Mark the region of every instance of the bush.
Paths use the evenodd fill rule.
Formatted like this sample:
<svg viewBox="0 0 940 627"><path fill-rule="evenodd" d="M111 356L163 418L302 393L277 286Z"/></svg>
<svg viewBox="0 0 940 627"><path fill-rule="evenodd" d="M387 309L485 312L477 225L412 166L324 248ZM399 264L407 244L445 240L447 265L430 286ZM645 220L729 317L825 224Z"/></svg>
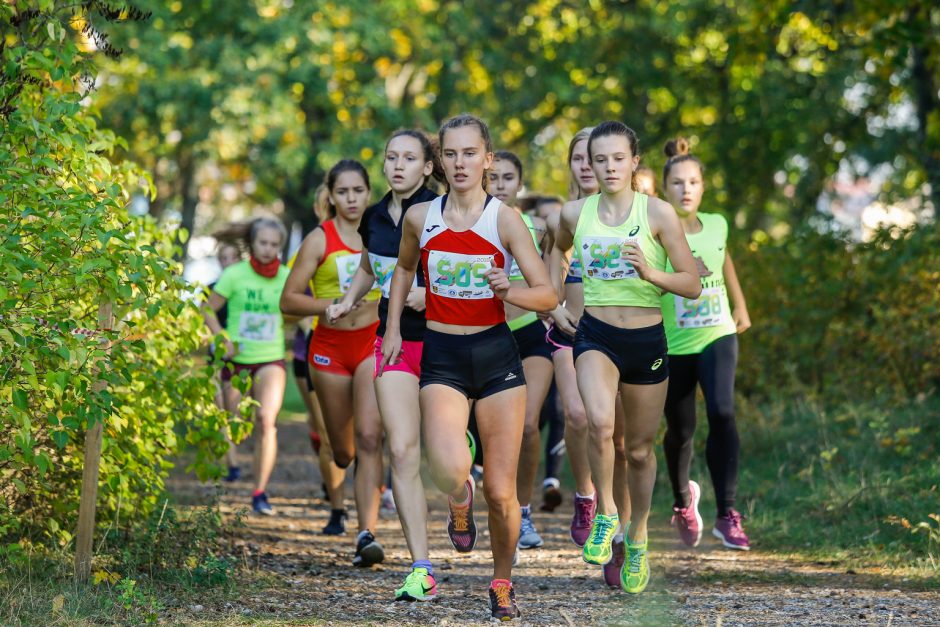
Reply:
<svg viewBox="0 0 940 627"><path fill-rule="evenodd" d="M80 17L88 23L97 3L69 4L46 1L28 12L18 3L0 3L0 20L7 40L0 50L0 102L4 104L0 129L0 256L4 268L0 282L0 540L70 542L77 512L85 431L100 420L104 426L99 503L105 517L145 518L156 506L171 459L186 444L197 451L191 468L203 479L218 475L217 460L227 448L222 432L229 429L236 440L244 437L248 425L215 408L211 367L192 358L207 338L197 304L181 299L184 290L173 232L147 218L131 218L126 209L129 197L146 179L131 165L115 166L107 157L121 141L98 127L93 108L83 99L82 78L93 74L91 62L76 46L70 19ZM97 329L98 306L112 302L117 323L113 329ZM110 355L101 341L114 343Z"/></svg>
<svg viewBox="0 0 940 627"><path fill-rule="evenodd" d="M883 230L870 242L857 244L836 233L820 233L805 229L780 242L756 241L734 258L755 327L742 337L741 362L738 371L739 389L746 395L763 399L804 389L832 401L884 398L891 400L907 399L936 390L940 380L940 233L934 223L904 231Z"/></svg>

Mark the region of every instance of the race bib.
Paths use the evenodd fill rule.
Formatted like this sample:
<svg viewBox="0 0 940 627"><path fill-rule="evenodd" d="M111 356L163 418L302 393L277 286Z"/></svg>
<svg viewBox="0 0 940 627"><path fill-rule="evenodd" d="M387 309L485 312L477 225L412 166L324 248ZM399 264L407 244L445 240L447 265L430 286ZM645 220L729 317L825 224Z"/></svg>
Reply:
<svg viewBox="0 0 940 627"><path fill-rule="evenodd" d="M582 269L580 260L573 256L570 262L568 272L568 276L574 278L582 278Z"/></svg>
<svg viewBox="0 0 940 627"><path fill-rule="evenodd" d="M259 341L273 341L276 337L279 314L262 313L254 312L242 312L239 321L239 337L244 340Z"/></svg>
<svg viewBox="0 0 940 627"><path fill-rule="evenodd" d="M378 255L370 252L369 257L375 280L376 286L380 288L383 297L389 298L392 277L397 264L397 258ZM417 287L417 274L413 282L413 287Z"/></svg>
<svg viewBox="0 0 940 627"><path fill-rule="evenodd" d="M493 266L495 259L493 255L468 255L439 251L430 251L428 258L428 272L429 284L427 288L432 293L442 297L474 300L494 298L494 294L483 274Z"/></svg>
<svg viewBox="0 0 940 627"><path fill-rule="evenodd" d="M361 253L345 255L335 257L335 261L337 268L337 274L341 293L345 294L350 287L355 274L360 264Z"/></svg>
<svg viewBox="0 0 940 627"><path fill-rule="evenodd" d="M675 295L676 324L678 329L700 328L717 326L723 323L727 314L723 307L722 289L718 287L704 288L698 299L688 299Z"/></svg>
<svg viewBox="0 0 940 627"><path fill-rule="evenodd" d="M621 258L621 250L623 245L627 243L635 243L636 240L625 239L617 237L590 237L583 240L581 246L580 255L583 277L587 278L605 280L634 279L640 277L631 264Z"/></svg>
<svg viewBox="0 0 940 627"><path fill-rule="evenodd" d="M513 257L508 278L511 280L524 280L524 277L519 266Z"/></svg>

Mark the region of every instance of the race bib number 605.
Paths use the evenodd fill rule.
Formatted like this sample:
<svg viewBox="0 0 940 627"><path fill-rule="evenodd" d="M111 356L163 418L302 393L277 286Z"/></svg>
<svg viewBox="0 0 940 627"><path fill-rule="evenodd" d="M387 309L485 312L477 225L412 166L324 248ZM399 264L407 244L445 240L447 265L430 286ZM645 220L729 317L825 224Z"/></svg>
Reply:
<svg viewBox="0 0 940 627"><path fill-rule="evenodd" d="M430 251L428 258L428 273L429 283L427 287L432 293L442 297L476 300L493 298L494 294L484 274L491 268L494 262L494 255L468 255L439 251Z"/></svg>

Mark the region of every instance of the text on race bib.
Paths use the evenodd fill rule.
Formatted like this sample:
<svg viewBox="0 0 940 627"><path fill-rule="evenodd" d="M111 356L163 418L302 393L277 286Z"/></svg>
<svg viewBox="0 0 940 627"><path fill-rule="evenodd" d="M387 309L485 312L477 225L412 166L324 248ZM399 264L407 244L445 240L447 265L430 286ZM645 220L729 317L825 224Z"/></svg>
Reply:
<svg viewBox="0 0 940 627"><path fill-rule="evenodd" d="M687 299L677 295L675 297L676 322L677 328L683 329L708 327L717 326L723 323L727 314L723 306L723 293L720 287L704 288L698 299Z"/></svg>
<svg viewBox="0 0 940 627"><path fill-rule="evenodd" d="M582 278L582 269L580 260L573 256L572 257L569 264L568 276L574 278Z"/></svg>
<svg viewBox="0 0 940 627"><path fill-rule="evenodd" d="M355 254L344 255L335 257L339 286L341 293L345 294L348 290L359 267L361 256L360 252Z"/></svg>
<svg viewBox="0 0 940 627"><path fill-rule="evenodd" d="M443 297L475 300L493 298L494 294L484 274L492 267L495 259L493 255L469 255L440 251L430 251L428 257L428 275L429 283L427 287L433 294Z"/></svg>
<svg viewBox="0 0 940 627"><path fill-rule="evenodd" d="M395 269L397 265L397 258L378 255L370 252L369 255L370 262L375 278L375 283L380 289L383 297L389 298L390 294L391 280ZM417 275L413 282L413 287L417 286Z"/></svg>
<svg viewBox="0 0 940 627"><path fill-rule="evenodd" d="M243 311L239 319L239 329L238 334L240 339L254 341L271 341L276 338L278 322L281 314L251 312Z"/></svg>
<svg viewBox="0 0 940 627"><path fill-rule="evenodd" d="M580 254L583 277L604 280L634 279L640 277L630 263L622 259L622 246L627 243L636 243L636 240L617 237L589 237L582 240Z"/></svg>

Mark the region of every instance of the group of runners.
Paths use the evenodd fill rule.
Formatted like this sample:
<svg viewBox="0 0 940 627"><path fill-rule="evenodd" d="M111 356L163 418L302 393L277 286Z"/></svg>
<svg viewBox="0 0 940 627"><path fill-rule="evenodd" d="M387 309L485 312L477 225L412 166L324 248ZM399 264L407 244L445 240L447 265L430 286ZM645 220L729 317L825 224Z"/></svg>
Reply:
<svg viewBox="0 0 940 627"><path fill-rule="evenodd" d="M493 567L489 594L492 617L505 621L520 616L510 575L521 550L544 545L532 518L532 500L540 456L540 417L554 381L564 418L564 443L576 488L570 534L586 562L602 567L605 583L636 595L646 588L650 575L647 526L657 467L654 444L662 416L666 416L665 456L674 494L673 523L682 542L694 547L702 538L701 487L689 478L698 387L704 392L709 428L705 454L718 505L712 533L729 549L750 548L735 505L739 446L733 407L738 334L750 326L745 300L727 249L728 224L720 214L701 212L704 166L682 139L667 143L661 200L655 194L656 175L641 166L637 135L625 125L611 120L576 133L566 156L571 178L568 203L533 217L519 210L524 171L521 160L509 151L495 151L487 124L466 113L445 121L434 140L419 130L397 130L385 144L383 173L390 190L370 207L371 185L365 166L355 160L339 160L328 173L319 207L321 224L307 236L287 269L279 261L287 235L279 221L260 217L244 229L249 258L229 264L211 291L205 313L211 332L223 334L222 396L230 409L239 401L230 379L244 370L251 376L251 395L258 401L252 506L258 514L274 514L265 491L277 454L276 425L286 382L284 323L315 319L311 333L296 337L294 374L308 395L312 437L332 512L324 534L345 531L344 470L353 464L358 535L352 564L365 567L385 560L375 533L383 484L383 447L387 446L395 504L413 564L394 598L427 602L439 593L428 549L427 505L420 470L424 456L434 483L448 498L447 534L456 552L467 553L476 546L474 448L480 449ZM557 506L559 484L546 480L546 498ZM239 476L237 465L229 459L229 480Z"/></svg>

